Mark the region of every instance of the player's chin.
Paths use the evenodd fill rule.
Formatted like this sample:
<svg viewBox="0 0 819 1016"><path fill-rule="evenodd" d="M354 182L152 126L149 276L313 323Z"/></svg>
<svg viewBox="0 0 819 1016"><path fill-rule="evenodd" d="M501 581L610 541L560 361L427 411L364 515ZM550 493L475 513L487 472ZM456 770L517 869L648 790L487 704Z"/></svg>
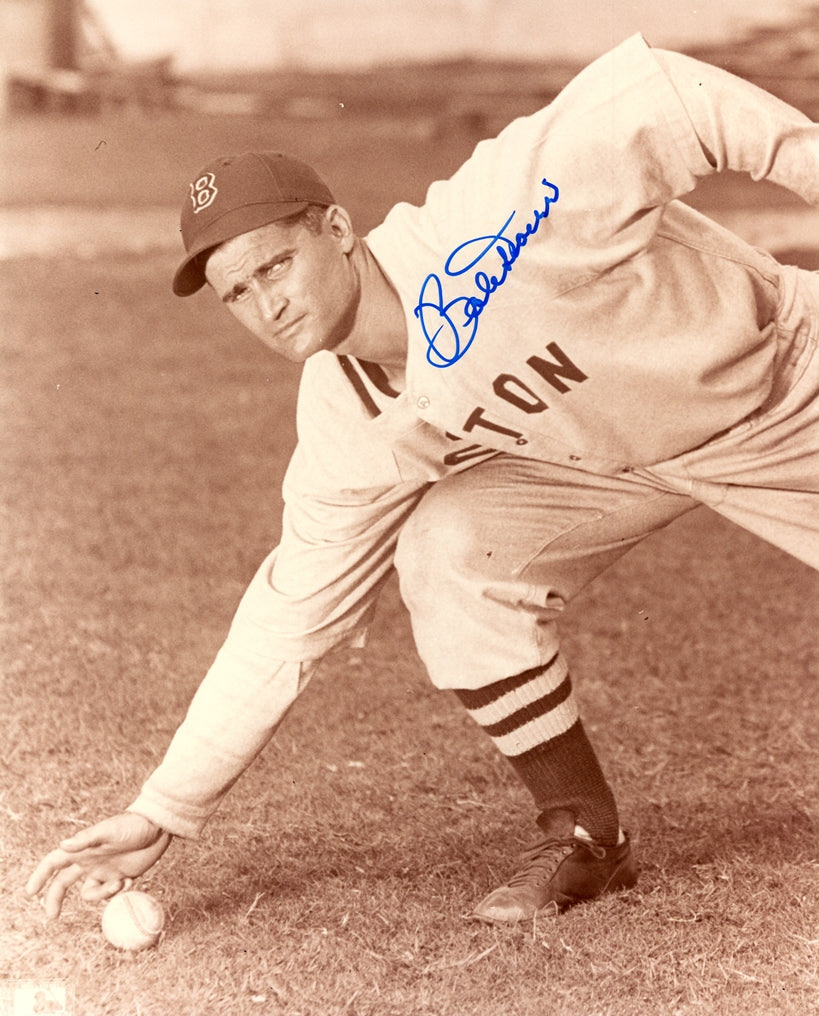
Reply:
<svg viewBox="0 0 819 1016"><path fill-rule="evenodd" d="M317 353L323 351L326 347L319 342L304 345L296 349L288 349L282 353L290 362L297 363L304 363L311 357Z"/></svg>
<svg viewBox="0 0 819 1016"><path fill-rule="evenodd" d="M304 330L289 330L283 333L265 337L264 341L273 352L294 363L301 363L305 361L316 352L322 348L321 340Z"/></svg>
<svg viewBox="0 0 819 1016"><path fill-rule="evenodd" d="M291 336L289 341L283 343L276 349L280 354L292 362L302 363L318 352L334 350L339 343L340 339L335 339L331 333L305 330Z"/></svg>

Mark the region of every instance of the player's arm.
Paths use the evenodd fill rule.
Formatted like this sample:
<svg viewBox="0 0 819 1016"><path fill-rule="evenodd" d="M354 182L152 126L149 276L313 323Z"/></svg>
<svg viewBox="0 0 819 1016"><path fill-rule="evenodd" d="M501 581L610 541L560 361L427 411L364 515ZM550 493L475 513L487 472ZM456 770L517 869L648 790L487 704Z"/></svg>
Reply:
<svg viewBox="0 0 819 1016"><path fill-rule="evenodd" d="M148 778L135 802L122 814L105 820L63 841L38 864L25 887L30 895L43 893L48 917L58 917L68 889L81 882L83 898L96 901L113 895L151 867L167 849L173 835L195 838L227 793L264 747L308 681L321 655L364 630L376 595L391 567L398 530L420 495L420 484L411 484L369 493L360 505L299 504L286 513L286 529L282 544L263 564L245 592L225 643L201 684L159 767ZM306 656L306 660L282 659L293 654Z"/></svg>
<svg viewBox="0 0 819 1016"><path fill-rule="evenodd" d="M755 180L768 180L789 189L811 204L819 204L819 126L799 111L753 84L717 67L678 53L662 50L652 50L653 56L673 86L686 112L711 169L716 172L728 170L747 173Z"/></svg>
<svg viewBox="0 0 819 1016"><path fill-rule="evenodd" d="M197 692L162 761L125 814L108 819L65 840L42 860L30 878L26 889L32 896L44 891L47 915L57 917L69 888L81 882L84 899L104 899L123 889L127 880L138 877L161 857L174 835L193 838L266 744L307 683L321 655L365 629L378 591L391 568L398 531L426 485L414 483L336 497L332 502L316 497L296 498L286 511L282 543L257 572L242 599L227 638Z"/></svg>
<svg viewBox="0 0 819 1016"><path fill-rule="evenodd" d="M229 790L266 745L328 651L364 635L378 592L391 569L398 532L420 496L420 484L408 484L333 498L333 502L305 496L286 506L282 542L259 568L240 603L227 638L195 696L158 769L149 777L132 809L181 837L196 837Z"/></svg>
<svg viewBox="0 0 819 1016"><path fill-rule="evenodd" d="M479 145L474 156L453 178L467 197L465 217L483 192L507 199L523 181L539 181L543 175L560 188L560 196L540 240L553 243L553 262L573 270L600 270L639 254L654 238L666 205L693 192L701 179L729 169L782 185L814 204L819 203L819 127L798 111L741 78L685 55L652 49L641 36L634 36L581 71L546 108L512 123L497 139ZM444 181L429 190L437 214L442 215L455 190ZM514 166L514 185L508 180Z"/></svg>
<svg viewBox="0 0 819 1016"><path fill-rule="evenodd" d="M502 223L511 207L536 208L543 195L542 179L559 189L559 199L550 210L548 229L539 230L534 244L549 245L548 269L561 275L560 286L584 273L599 272L640 254L654 240L667 205L693 192L701 179L724 170L734 170L787 187L812 203L819 203L819 126L791 107L740 78L689 57L651 48L641 36L634 36L582 69L547 107L512 122L495 138L480 142L471 158L448 180L436 181L428 191L424 213L432 222L453 223L453 239L474 235L469 230L484 228L486 221Z"/></svg>

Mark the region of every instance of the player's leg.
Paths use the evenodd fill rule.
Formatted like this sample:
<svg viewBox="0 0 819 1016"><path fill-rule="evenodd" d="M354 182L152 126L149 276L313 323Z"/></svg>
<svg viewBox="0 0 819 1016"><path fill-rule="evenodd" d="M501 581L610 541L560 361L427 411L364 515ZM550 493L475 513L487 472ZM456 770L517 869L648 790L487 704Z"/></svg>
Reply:
<svg viewBox="0 0 819 1016"><path fill-rule="evenodd" d="M627 842L623 842L615 801L578 714L566 663L560 652L556 621L565 605L579 590L638 541L693 507L693 501L626 478L607 478L503 455L434 484L402 531L396 558L403 596L410 612L417 647L435 686L452 689L505 756L533 795L546 841L518 880L492 894L475 913L490 920L521 920L550 901L561 907L634 880Z"/></svg>

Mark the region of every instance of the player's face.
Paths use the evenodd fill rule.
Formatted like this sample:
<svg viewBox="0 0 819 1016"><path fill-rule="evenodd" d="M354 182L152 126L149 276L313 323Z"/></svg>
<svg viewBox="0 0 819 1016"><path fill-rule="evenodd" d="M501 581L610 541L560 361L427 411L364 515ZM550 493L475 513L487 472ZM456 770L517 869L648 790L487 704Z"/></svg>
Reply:
<svg viewBox="0 0 819 1016"><path fill-rule="evenodd" d="M355 240L349 218L342 208L328 208L320 233L314 232L304 225L269 224L225 242L210 255L204 273L218 296L239 321L274 351L291 361L302 362L320 349L333 349L349 334L358 300L358 278L352 256Z"/></svg>

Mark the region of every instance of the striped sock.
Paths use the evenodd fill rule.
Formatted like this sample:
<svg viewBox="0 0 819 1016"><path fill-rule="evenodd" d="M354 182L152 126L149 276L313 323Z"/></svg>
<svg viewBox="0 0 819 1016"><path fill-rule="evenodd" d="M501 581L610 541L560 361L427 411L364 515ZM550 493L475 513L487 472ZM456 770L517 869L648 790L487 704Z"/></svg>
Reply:
<svg viewBox="0 0 819 1016"><path fill-rule="evenodd" d="M474 690L457 689L455 693L470 714L507 758L531 793L542 814L539 822L547 827L549 812L569 812L594 840L607 845L617 843L620 830L616 804L578 714L566 662L558 652L548 664Z"/></svg>

